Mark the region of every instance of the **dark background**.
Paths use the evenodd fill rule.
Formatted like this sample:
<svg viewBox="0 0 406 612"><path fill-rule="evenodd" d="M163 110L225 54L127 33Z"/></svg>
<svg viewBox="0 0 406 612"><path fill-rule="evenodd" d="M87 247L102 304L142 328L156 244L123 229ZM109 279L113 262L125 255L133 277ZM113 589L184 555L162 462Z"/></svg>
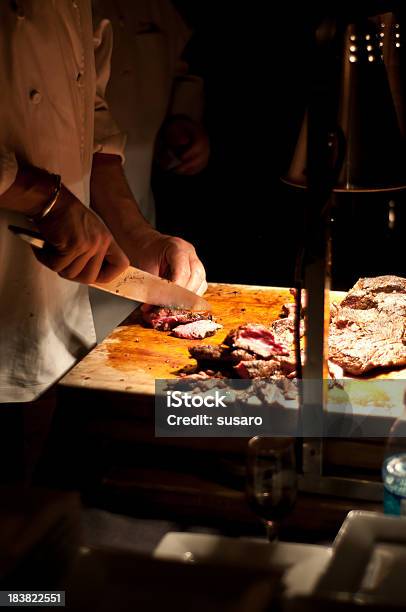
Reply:
<svg viewBox="0 0 406 612"><path fill-rule="evenodd" d="M303 233L303 197L281 183L280 178L288 166L306 105L307 94L309 51L314 29L325 9L320 10L317 4L292 1L275 4L257 0L248 3L212 0L177 0L175 5L192 26L195 34L187 52L193 70L204 77L206 94L205 123L211 139L211 156L208 168L198 177L178 177L172 174L157 174L153 182L157 205L157 222L160 230L182 236L194 244L206 267L208 280L213 281L292 286L295 257L300 237ZM394 231L388 229L388 196L380 195L344 196L339 202L333 246L335 254L333 284L336 288L349 288L359 276L386 273L405 274L404 257L401 244L404 225L405 195L395 197L397 220ZM337 6L346 7L341 1Z"/></svg>

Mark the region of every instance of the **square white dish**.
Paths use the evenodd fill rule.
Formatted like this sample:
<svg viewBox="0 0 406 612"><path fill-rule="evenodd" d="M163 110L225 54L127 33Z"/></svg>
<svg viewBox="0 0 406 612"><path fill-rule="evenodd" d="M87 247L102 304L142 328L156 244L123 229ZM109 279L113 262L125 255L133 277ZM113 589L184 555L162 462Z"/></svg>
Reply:
<svg viewBox="0 0 406 612"><path fill-rule="evenodd" d="M390 516L372 512L351 511L345 520L336 538L333 546L331 560L317 583L315 590L318 595L331 597L339 593L351 594L354 601L406 606L405 572L406 564L406 518Z"/></svg>
<svg viewBox="0 0 406 612"><path fill-rule="evenodd" d="M187 563L198 563L223 566L244 566L261 569L278 569L283 570L283 583L286 597L311 594L316 583L329 561L331 554L331 548L325 546L280 542L269 543L265 540L244 538L232 538L207 534L176 532L170 532L164 536L156 548L153 554L155 558L169 559Z"/></svg>

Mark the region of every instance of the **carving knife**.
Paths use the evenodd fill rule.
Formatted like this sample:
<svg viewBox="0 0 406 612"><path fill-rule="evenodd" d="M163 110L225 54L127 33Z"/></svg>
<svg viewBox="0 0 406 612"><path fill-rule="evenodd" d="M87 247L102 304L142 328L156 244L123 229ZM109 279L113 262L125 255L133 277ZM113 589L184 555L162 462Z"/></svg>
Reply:
<svg viewBox="0 0 406 612"><path fill-rule="evenodd" d="M128 268L111 282L91 284L91 286L106 292L147 304L196 311L211 311L211 306L205 299L190 291L172 282L146 272L132 266ZM41 249L46 247L46 243L38 232L10 224L9 229L17 236L32 246Z"/></svg>

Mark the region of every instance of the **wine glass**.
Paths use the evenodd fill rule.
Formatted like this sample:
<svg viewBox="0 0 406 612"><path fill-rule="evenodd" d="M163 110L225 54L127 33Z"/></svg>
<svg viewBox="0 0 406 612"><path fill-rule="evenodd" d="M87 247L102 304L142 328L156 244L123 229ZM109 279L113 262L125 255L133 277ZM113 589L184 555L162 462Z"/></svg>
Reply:
<svg viewBox="0 0 406 612"><path fill-rule="evenodd" d="M278 531L278 522L291 512L296 501L297 493L297 479L295 449L295 443L293 438L272 437L263 437L257 436L249 440L248 447L247 476L247 492L248 500L253 510L264 521L269 542L277 539Z"/></svg>

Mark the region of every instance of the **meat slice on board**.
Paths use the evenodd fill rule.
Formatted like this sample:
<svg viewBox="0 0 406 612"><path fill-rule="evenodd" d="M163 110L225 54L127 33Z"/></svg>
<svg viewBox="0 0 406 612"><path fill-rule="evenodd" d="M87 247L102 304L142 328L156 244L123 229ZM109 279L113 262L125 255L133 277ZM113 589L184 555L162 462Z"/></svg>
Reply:
<svg viewBox="0 0 406 612"><path fill-rule="evenodd" d="M394 276L382 276L373 278L362 278L357 282L334 312L331 320L329 339L329 357L332 362L342 367L345 372L355 375L361 375L373 369L406 365L406 279Z"/></svg>
<svg viewBox="0 0 406 612"><path fill-rule="evenodd" d="M187 310L175 309L159 307L152 307L149 309L144 309L142 312L143 321L158 331L169 331L176 327L176 326L202 320L212 320L212 315L208 312L195 312Z"/></svg>
<svg viewBox="0 0 406 612"><path fill-rule="evenodd" d="M215 362L226 365L230 363L230 362L235 364L243 360L254 360L255 356L248 352L242 349L238 349L232 350L231 347L215 345L198 345L189 347L189 354L199 362Z"/></svg>
<svg viewBox="0 0 406 612"><path fill-rule="evenodd" d="M193 340L198 339L202 339L215 334L217 330L221 329L223 325L220 325L211 320L200 320L178 326L172 329L172 334L178 338Z"/></svg>
<svg viewBox="0 0 406 612"><path fill-rule="evenodd" d="M289 353L289 348L280 342L275 338L275 334L271 328L260 324L247 323L230 332L224 341L224 343L234 348L238 348L246 350L262 358L269 358L276 355L285 355Z"/></svg>

